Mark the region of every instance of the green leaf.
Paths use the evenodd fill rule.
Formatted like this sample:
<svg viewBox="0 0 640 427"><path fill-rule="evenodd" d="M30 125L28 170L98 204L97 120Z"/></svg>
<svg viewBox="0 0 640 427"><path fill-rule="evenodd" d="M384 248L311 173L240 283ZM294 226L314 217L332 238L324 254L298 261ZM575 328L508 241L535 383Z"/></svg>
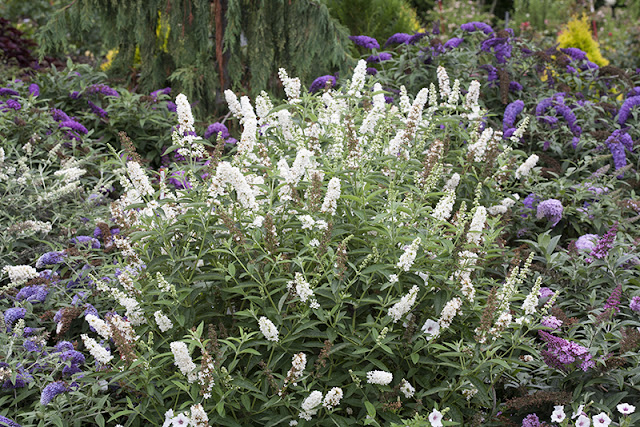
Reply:
<svg viewBox="0 0 640 427"><path fill-rule="evenodd" d="M374 405L370 402L368 401L364 401L365 405L368 415L372 418L374 418L376 414L376 410Z"/></svg>

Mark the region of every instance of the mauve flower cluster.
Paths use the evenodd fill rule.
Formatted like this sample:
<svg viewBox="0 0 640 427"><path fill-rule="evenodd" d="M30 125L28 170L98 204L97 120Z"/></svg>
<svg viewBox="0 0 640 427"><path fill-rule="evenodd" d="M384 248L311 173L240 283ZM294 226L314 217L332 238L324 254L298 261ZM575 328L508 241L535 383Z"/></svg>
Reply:
<svg viewBox="0 0 640 427"><path fill-rule="evenodd" d="M511 137L516 130L515 126L515 122L518 115L523 111L524 107L524 102L520 100L517 100L509 104L508 104L505 110L503 118L503 135L505 139Z"/></svg>
<svg viewBox="0 0 640 427"><path fill-rule="evenodd" d="M44 302L49 293L49 289L44 285L33 285L31 286L26 286L21 289L15 297L17 301L27 301L33 303L31 304L37 303Z"/></svg>
<svg viewBox="0 0 640 427"><path fill-rule="evenodd" d="M618 285L612 292L610 296L607 300L603 308L603 312L601 316L603 317L607 317L611 315L615 316L620 310L619 308L622 292L622 285Z"/></svg>
<svg viewBox="0 0 640 427"><path fill-rule="evenodd" d="M615 240L617 232L617 224L615 224L598 241L594 248L590 253L590 258L585 259L588 262L592 262L593 258L600 259L605 258L608 254L609 250L613 247L613 243Z"/></svg>
<svg viewBox="0 0 640 427"><path fill-rule="evenodd" d="M309 88L309 93L313 93L326 88L328 82L330 87L335 87L336 83L336 78L331 75L325 75L317 78L313 81Z"/></svg>
<svg viewBox="0 0 640 427"><path fill-rule="evenodd" d="M631 310L635 311L636 312L640 312L640 296L634 296L631 301L629 306Z"/></svg>
<svg viewBox="0 0 640 427"><path fill-rule="evenodd" d="M540 422L539 417L534 413L535 414L530 414L525 417L522 422L521 427L541 427L542 425Z"/></svg>
<svg viewBox="0 0 640 427"><path fill-rule="evenodd" d="M536 217L539 219L544 218L548 219L552 223L552 227L555 227L562 218L563 210L563 205L559 200L555 199L548 199L543 201L538 204Z"/></svg>
<svg viewBox="0 0 640 427"><path fill-rule="evenodd" d="M4 312L4 316L5 324L7 332L10 332L14 323L19 319L24 319L26 313L26 309L21 307L13 307L8 309Z"/></svg>
<svg viewBox="0 0 640 427"><path fill-rule="evenodd" d="M579 363L580 368L586 372L589 368L593 368L595 364L588 349L574 342L571 342L544 331L539 331L539 335L547 345L547 350L542 350L541 353L546 364L550 367L565 371L569 371L572 363Z"/></svg>
<svg viewBox="0 0 640 427"><path fill-rule="evenodd" d="M68 390L68 387L65 382L61 381L57 381L47 385L42 391L41 396L40 403L45 406L49 404L56 396Z"/></svg>
<svg viewBox="0 0 640 427"><path fill-rule="evenodd" d="M364 47L368 49L377 49L381 48L377 40L371 37L363 35L358 35L360 36L349 36L349 39L355 43L357 45Z"/></svg>
<svg viewBox="0 0 640 427"><path fill-rule="evenodd" d="M40 94L40 89L38 85L34 83L33 83L29 85L28 90L31 95L35 97L38 97Z"/></svg>
<svg viewBox="0 0 640 427"><path fill-rule="evenodd" d="M579 252L586 251L592 251L595 247L598 240L599 236L595 234L585 234L577 239L575 243L575 247Z"/></svg>

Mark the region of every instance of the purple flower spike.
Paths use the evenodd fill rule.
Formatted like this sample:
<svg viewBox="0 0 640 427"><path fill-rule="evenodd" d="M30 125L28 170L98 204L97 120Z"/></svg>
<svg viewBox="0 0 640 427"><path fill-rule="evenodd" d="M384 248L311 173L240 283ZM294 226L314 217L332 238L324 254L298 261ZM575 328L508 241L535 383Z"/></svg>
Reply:
<svg viewBox="0 0 640 427"><path fill-rule="evenodd" d="M609 229L598 241L594 249L590 252L589 256L598 259L602 259L606 257L610 249L613 248L613 244L615 240L617 232L617 224ZM592 261L592 259L587 259L588 262Z"/></svg>
<svg viewBox="0 0 640 427"><path fill-rule="evenodd" d="M391 53L385 52L383 52L378 55L373 55L369 56L366 60L368 62L375 63L379 63L381 62L390 60L392 57Z"/></svg>
<svg viewBox="0 0 640 427"><path fill-rule="evenodd" d="M424 37L426 36L426 33L417 33L413 35L406 41L407 46L408 45L414 45Z"/></svg>
<svg viewBox="0 0 640 427"><path fill-rule="evenodd" d="M6 102L6 106L11 109L13 109L17 111L21 109L21 104L16 100L12 99L8 99Z"/></svg>
<svg viewBox="0 0 640 427"><path fill-rule="evenodd" d="M578 366L585 372L590 368L596 367L591 356L588 349L574 342L571 342L544 331L539 331L539 335L547 345L548 350L542 350L541 353L545 362L549 367L561 370L565 372L570 371L572 366Z"/></svg>
<svg viewBox="0 0 640 427"><path fill-rule="evenodd" d="M222 138L228 138L230 135L228 130L226 126L221 123L217 122L208 126L207 130L206 130L203 138L208 139L213 136L216 138L219 133Z"/></svg>
<svg viewBox="0 0 640 427"><path fill-rule="evenodd" d="M57 381L47 385L42 391L41 396L40 403L43 405L47 405L58 395L62 393L67 391L67 385L62 381Z"/></svg>
<svg viewBox="0 0 640 427"><path fill-rule="evenodd" d="M625 124L630 114L632 108L636 107L636 106L640 105L640 96L632 96L625 101L620 109L617 122L622 126Z"/></svg>
<svg viewBox="0 0 640 427"><path fill-rule="evenodd" d="M88 130L81 124L73 120L66 120L59 123L59 127L62 128L68 128L80 133L84 134L88 134Z"/></svg>
<svg viewBox="0 0 640 427"><path fill-rule="evenodd" d="M69 116L61 110L57 109L52 109L50 113L51 113L53 119L58 122L71 120Z"/></svg>
<svg viewBox="0 0 640 427"><path fill-rule="evenodd" d="M477 30L481 31L485 34L490 34L494 32L492 28L488 24L481 22L471 22L463 24L459 27L464 31L470 32L474 32Z"/></svg>
<svg viewBox="0 0 640 427"><path fill-rule="evenodd" d="M459 45L465 40L462 38L454 37L449 40L444 44L444 48L447 49L453 49L459 47Z"/></svg>
<svg viewBox="0 0 640 427"><path fill-rule="evenodd" d="M525 417L522 422L521 427L539 427L543 425L540 422L539 417L534 413L535 414L530 414Z"/></svg>
<svg viewBox="0 0 640 427"><path fill-rule="evenodd" d="M503 120L503 132L507 132L508 129L514 128L514 126L517 116L523 111L524 107L524 102L520 100L516 100L508 105L505 109Z"/></svg>
<svg viewBox="0 0 640 427"><path fill-rule="evenodd" d="M172 101L168 101L167 104L167 110L171 112L176 112L177 108L176 104Z"/></svg>
<svg viewBox="0 0 640 427"><path fill-rule="evenodd" d="M81 98L82 95L77 91L72 91L69 95L70 98L75 100Z"/></svg>
<svg viewBox="0 0 640 427"><path fill-rule="evenodd" d="M104 118L108 116L108 113L103 109L95 104L89 100L87 100L87 102L92 112L98 116Z"/></svg>
<svg viewBox="0 0 640 427"><path fill-rule="evenodd" d="M88 87L85 92L89 94L94 94L99 93L104 95L107 96L119 97L119 96L118 92L114 89L104 84L95 84Z"/></svg>
<svg viewBox="0 0 640 427"><path fill-rule="evenodd" d="M331 75L325 75L317 78L313 81L309 88L309 93L314 93L318 91L326 88L329 81L331 87L335 87L336 83L336 78Z"/></svg>
<svg viewBox="0 0 640 427"><path fill-rule="evenodd" d="M562 219L563 209L562 203L556 199L548 199L543 201L538 205L536 217L539 219L544 218L548 219L552 223L552 227L555 227L560 220Z"/></svg>
<svg viewBox="0 0 640 427"><path fill-rule="evenodd" d="M21 289L15 297L17 301L21 301L25 300L33 303L37 303L44 302L49 292L46 286L42 285L34 285L32 286L27 286Z"/></svg>
<svg viewBox="0 0 640 427"><path fill-rule="evenodd" d="M378 72L379 71L375 68L371 67L367 67L366 70L367 75L375 76Z"/></svg>
<svg viewBox="0 0 640 427"><path fill-rule="evenodd" d="M591 251L594 249L599 238L599 236L595 234L586 234L577 239L575 243L576 248L579 252L586 251Z"/></svg>
<svg viewBox="0 0 640 427"><path fill-rule="evenodd" d="M40 95L40 89L38 85L34 83L28 87L28 90L29 92L32 96L37 97Z"/></svg>
<svg viewBox="0 0 640 427"><path fill-rule="evenodd" d="M411 38L411 34L401 33L397 33L388 38L384 45L386 47L387 45L394 44L406 44L409 39Z"/></svg>
<svg viewBox="0 0 640 427"><path fill-rule="evenodd" d="M570 48L561 48L560 50L568 56L573 60L581 61L582 60L586 60L587 56L585 52L578 48L568 47Z"/></svg>
<svg viewBox="0 0 640 427"><path fill-rule="evenodd" d="M4 88L0 88L0 96L18 96L19 94L20 93L10 88L6 88L2 87Z"/></svg>
<svg viewBox="0 0 640 427"><path fill-rule="evenodd" d="M13 325L16 321L20 319L24 319L26 313L26 309L21 307L15 307L7 309L4 313L5 325L8 331L10 331Z"/></svg>
<svg viewBox="0 0 640 427"><path fill-rule="evenodd" d="M14 421L1 415L0 416L0 426L13 427L22 427L21 425Z"/></svg>
<svg viewBox="0 0 640 427"><path fill-rule="evenodd" d="M640 312L640 296L634 296L630 304L630 309L634 311L635 312Z"/></svg>
<svg viewBox="0 0 640 427"><path fill-rule="evenodd" d="M355 44L363 47L369 49L377 49L381 48L377 40L371 37L363 35L359 35L361 36L349 36L349 39L355 43Z"/></svg>

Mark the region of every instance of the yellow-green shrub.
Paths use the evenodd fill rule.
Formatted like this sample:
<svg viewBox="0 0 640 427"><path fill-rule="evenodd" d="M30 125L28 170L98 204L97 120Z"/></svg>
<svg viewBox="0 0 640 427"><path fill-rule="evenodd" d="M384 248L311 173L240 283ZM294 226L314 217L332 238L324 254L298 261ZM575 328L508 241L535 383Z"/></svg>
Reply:
<svg viewBox="0 0 640 427"><path fill-rule="evenodd" d="M583 14L581 19L575 17L567 23L559 35L557 40L561 48L573 47L578 48L585 52L589 60L600 66L605 66L609 64L608 60L602 56L598 43L592 36L587 16Z"/></svg>

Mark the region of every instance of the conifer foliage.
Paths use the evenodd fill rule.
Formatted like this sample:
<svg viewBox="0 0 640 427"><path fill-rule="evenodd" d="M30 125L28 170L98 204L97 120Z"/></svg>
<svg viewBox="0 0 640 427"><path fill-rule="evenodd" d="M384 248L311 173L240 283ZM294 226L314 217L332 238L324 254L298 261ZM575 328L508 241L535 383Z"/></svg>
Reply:
<svg viewBox="0 0 640 427"><path fill-rule="evenodd" d="M268 88L279 67L285 67L306 81L324 73L329 69L343 70L354 61L348 55L348 31L330 16L328 9L322 2L307 0L287 1L211 0L79 0L55 13L39 34L38 40L42 52L64 50L69 31L78 37L93 31L101 31L105 49L118 48L118 54L113 63L112 72L129 73L137 50L140 54L141 66L137 81L144 89L153 90L166 85L167 80L180 91L199 101L198 105L206 111L213 111L218 103L224 99L222 92L229 87L240 91L242 86L254 95Z"/></svg>

